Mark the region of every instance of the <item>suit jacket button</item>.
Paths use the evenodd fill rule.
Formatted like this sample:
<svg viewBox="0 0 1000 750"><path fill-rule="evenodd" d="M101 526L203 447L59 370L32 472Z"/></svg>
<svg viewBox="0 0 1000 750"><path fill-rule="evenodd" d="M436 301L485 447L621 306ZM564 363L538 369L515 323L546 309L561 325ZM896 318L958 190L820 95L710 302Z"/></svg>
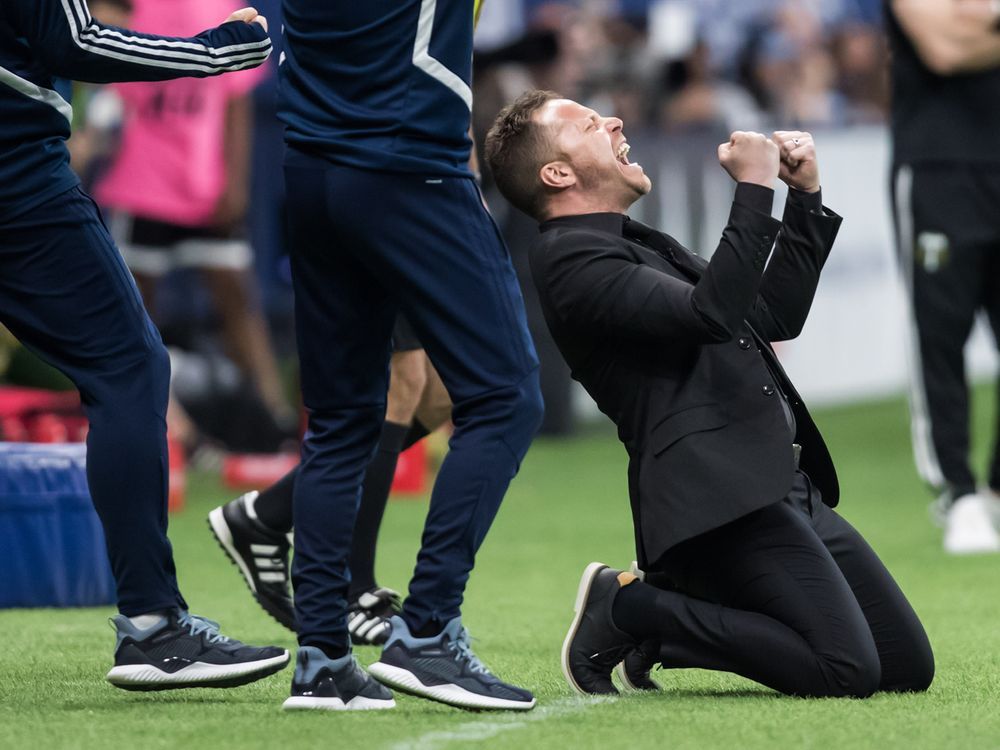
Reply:
<svg viewBox="0 0 1000 750"><path fill-rule="evenodd" d="M762 393L766 396L773 396L775 392L774 385L767 384L762 387Z"/></svg>
<svg viewBox="0 0 1000 750"><path fill-rule="evenodd" d="M745 350L749 350L751 345L751 340L747 337L740 337L737 342L740 349Z"/></svg>

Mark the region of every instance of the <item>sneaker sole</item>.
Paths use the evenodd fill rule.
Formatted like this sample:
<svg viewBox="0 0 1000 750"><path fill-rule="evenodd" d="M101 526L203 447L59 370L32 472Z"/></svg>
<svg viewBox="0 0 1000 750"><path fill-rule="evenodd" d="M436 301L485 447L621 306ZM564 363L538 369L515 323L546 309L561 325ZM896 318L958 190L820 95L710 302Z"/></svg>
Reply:
<svg viewBox="0 0 1000 750"><path fill-rule="evenodd" d="M174 673L167 673L150 664L124 665L113 667L106 676L107 681L121 689L137 691L152 691L191 688L228 688L248 684L280 671L289 663L289 654L286 650L283 655L263 660L227 665L218 665L196 662Z"/></svg>
<svg viewBox="0 0 1000 750"><path fill-rule="evenodd" d="M259 596L248 565L235 547L233 537L223 514L223 506L219 506L210 512L207 519L209 527L215 539L232 564L236 566L256 602L269 616L281 625L293 632L297 632L269 607Z"/></svg>
<svg viewBox="0 0 1000 750"><path fill-rule="evenodd" d="M464 709L495 710L530 710L537 704L534 698L529 702L488 697L472 692L454 684L428 686L421 682L417 676L408 670L381 662L376 662L368 668L369 674L383 684L404 693Z"/></svg>
<svg viewBox="0 0 1000 750"><path fill-rule="evenodd" d="M569 664L569 653L581 621L585 607L594 579L600 571L608 567L604 564L599 562L592 562L585 569L581 577L574 606L575 615L563 643L561 654L561 664L563 675L571 688L582 695L587 695L591 694L580 687L573 676Z"/></svg>
<svg viewBox="0 0 1000 750"><path fill-rule="evenodd" d="M289 711L306 710L331 710L335 711L356 710L382 710L396 708L394 699L382 700L369 698L362 696L357 696L346 703L341 698L317 698L302 696L292 696L285 700L282 706L283 710Z"/></svg>

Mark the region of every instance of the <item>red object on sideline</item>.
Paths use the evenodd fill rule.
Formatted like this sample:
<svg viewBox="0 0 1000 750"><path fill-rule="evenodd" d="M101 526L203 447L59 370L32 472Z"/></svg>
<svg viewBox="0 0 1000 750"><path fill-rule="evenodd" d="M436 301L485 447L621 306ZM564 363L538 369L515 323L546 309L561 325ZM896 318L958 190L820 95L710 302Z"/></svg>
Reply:
<svg viewBox="0 0 1000 750"><path fill-rule="evenodd" d="M168 512L177 512L182 510L185 504L186 488L186 454L183 445L175 440L168 434L167 442L168 450Z"/></svg>
<svg viewBox="0 0 1000 750"><path fill-rule="evenodd" d="M427 487L428 465L428 455L426 441L422 440L400 454L391 490L393 494L408 495L418 495L424 493Z"/></svg>
<svg viewBox="0 0 1000 750"><path fill-rule="evenodd" d="M29 422L28 427L30 442L35 443L67 443L69 439L69 432L65 423L57 415L50 413L40 413Z"/></svg>
<svg viewBox="0 0 1000 750"><path fill-rule="evenodd" d="M41 412L79 413L81 409L79 394L75 391L52 391L3 385L0 389L0 418L15 416L22 416L29 413Z"/></svg>
<svg viewBox="0 0 1000 750"><path fill-rule="evenodd" d="M88 427L77 392L59 392L37 389L4 386L0 388L0 439L10 442L53 443L84 442Z"/></svg>
<svg viewBox="0 0 1000 750"><path fill-rule="evenodd" d="M234 489L263 489L274 483L298 465L300 459L298 453L276 453L272 454L230 454L224 458L222 470L222 479L225 485Z"/></svg>

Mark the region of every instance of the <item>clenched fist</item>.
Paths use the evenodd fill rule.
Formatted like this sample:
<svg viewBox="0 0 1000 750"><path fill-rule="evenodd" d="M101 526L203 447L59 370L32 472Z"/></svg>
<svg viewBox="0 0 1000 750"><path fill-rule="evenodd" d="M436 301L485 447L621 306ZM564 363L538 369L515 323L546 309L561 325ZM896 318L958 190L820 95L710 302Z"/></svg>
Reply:
<svg viewBox="0 0 1000 750"><path fill-rule="evenodd" d="M265 33L268 29L267 19L258 13L256 9L251 7L247 7L234 12L226 19L226 23L230 22L239 21L247 23L256 23L263 27Z"/></svg>
<svg viewBox="0 0 1000 750"><path fill-rule="evenodd" d="M779 149L775 143L762 134L754 132L737 131L732 134L729 142L721 144L718 148L718 156L720 164L735 181L752 183L773 188L779 172Z"/></svg>
<svg viewBox="0 0 1000 750"><path fill-rule="evenodd" d="M791 187L804 192L816 192L820 187L819 173L814 141L810 133L802 131L777 131L773 133L772 140L780 149L781 162L779 175L780 179Z"/></svg>

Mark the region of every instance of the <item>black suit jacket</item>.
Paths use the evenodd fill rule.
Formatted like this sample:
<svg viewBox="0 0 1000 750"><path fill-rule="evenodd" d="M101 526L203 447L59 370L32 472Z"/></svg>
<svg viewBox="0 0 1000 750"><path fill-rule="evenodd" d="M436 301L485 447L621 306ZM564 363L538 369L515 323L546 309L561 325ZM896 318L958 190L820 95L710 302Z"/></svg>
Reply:
<svg viewBox="0 0 1000 750"><path fill-rule="evenodd" d="M773 353L770 343L796 337L805 322L823 266L842 219L823 207L819 195L790 191L782 223L770 217L773 190L740 183L721 242L709 263L688 251L674 240L620 214L606 213L562 217L544 223L531 256L532 272L550 330L575 377L616 425L630 458L629 486L639 563L650 566L671 546L782 499L791 488L795 467L792 442L802 445L801 464L830 506L837 504L840 489L830 455L804 404ZM780 398L785 393L798 429L793 437Z"/></svg>

